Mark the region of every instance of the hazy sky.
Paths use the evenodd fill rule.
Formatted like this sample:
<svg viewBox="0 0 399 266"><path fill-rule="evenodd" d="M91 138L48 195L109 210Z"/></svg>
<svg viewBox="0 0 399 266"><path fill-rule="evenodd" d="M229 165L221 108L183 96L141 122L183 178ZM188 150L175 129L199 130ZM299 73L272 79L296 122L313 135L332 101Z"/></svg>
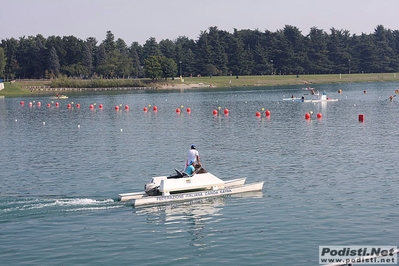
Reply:
<svg viewBox="0 0 399 266"><path fill-rule="evenodd" d="M316 27L330 33L330 28L349 30L351 34L372 33L378 24L388 29L399 30L399 0L249 0L140 0L0 0L0 40L4 39L34 36L41 34L46 38L53 35L62 37L72 35L83 40L89 37L95 37L99 43L103 41L109 29L114 35L115 39L122 38L129 47L134 40L142 44L151 37L155 37L158 42L164 39L173 40L180 36L185 36L196 41L200 33L215 25L221 30L231 32L235 29L268 30L273 32L283 29L285 25L291 25L299 28L303 35L307 35L311 27Z"/></svg>

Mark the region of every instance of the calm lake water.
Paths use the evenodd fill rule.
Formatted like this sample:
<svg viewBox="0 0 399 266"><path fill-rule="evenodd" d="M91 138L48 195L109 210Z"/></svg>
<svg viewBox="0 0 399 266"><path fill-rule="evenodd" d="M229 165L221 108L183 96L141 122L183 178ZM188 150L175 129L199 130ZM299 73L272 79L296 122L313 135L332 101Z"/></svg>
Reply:
<svg viewBox="0 0 399 266"><path fill-rule="evenodd" d="M0 99L0 159L1 165L0 188L0 260L2 265L318 265L319 245L398 245L399 234L397 229L399 188L399 99L387 100L399 87L399 83L366 83L361 84L321 85L315 88L326 92L329 98L338 98L339 102L311 103L281 101L293 94L299 97L303 92L300 86L280 87L260 87L217 90L141 91L112 95L70 95L69 99L59 101L59 108L49 97L13 98ZM158 207L134 208L128 203L117 202L118 193L141 191L152 176L174 173L174 168L182 168L191 143L196 143L204 168L223 179L247 176L247 182L265 181L264 191ZM314 111L311 120L305 120L305 112ZM358 114L364 114L364 122L358 122ZM211 112L219 107L221 112L215 116ZM265 117L265 110L270 110L271 116ZM262 113L260 119L254 115L257 111ZM229 115L222 114L225 108L229 109ZM321 112L322 120L315 117ZM157 113L151 108L158 106Z"/></svg>

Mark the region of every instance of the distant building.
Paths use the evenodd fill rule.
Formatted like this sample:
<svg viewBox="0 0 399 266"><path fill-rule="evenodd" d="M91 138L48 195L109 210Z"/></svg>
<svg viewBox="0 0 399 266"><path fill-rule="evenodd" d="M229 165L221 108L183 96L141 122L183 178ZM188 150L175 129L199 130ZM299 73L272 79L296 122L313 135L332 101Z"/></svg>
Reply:
<svg viewBox="0 0 399 266"><path fill-rule="evenodd" d="M4 86L3 79L0 79L0 90L4 89Z"/></svg>

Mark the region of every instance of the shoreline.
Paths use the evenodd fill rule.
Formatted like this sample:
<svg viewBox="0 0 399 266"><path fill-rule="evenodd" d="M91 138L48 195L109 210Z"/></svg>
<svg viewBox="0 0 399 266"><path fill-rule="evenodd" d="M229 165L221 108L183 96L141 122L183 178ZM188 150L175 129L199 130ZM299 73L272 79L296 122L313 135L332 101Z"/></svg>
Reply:
<svg viewBox="0 0 399 266"><path fill-rule="evenodd" d="M113 91L154 90L165 90L204 89L210 89L214 88L223 89L242 87L258 87L263 86L267 87L278 86L300 86L305 87L310 86L314 87L321 84L335 84L358 83L383 82L395 82L399 83L399 76L394 73L371 73L367 74L345 74L291 75L246 76L222 76L177 78L165 80L155 81L145 79L137 80L142 82L144 86L138 87L122 87L126 80L115 80L115 87L81 88L71 88L67 87L59 88L51 88L51 80L18 80L8 81L4 83L4 89L0 91L0 96L12 97L38 95L43 94L51 94L57 92L80 92Z"/></svg>

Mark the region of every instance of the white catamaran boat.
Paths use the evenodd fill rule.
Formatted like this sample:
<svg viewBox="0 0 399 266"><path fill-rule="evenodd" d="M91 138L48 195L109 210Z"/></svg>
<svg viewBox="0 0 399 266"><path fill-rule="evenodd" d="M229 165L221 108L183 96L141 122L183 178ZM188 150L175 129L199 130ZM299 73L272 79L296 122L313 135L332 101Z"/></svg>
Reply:
<svg viewBox="0 0 399 266"><path fill-rule="evenodd" d="M196 199L220 196L229 195L239 193L257 191L261 191L263 187L264 181L250 184L245 184L246 178L241 178L224 181L215 176L204 169L200 168L195 172L199 172L190 177L175 168L177 175L152 177L151 183L144 185L145 191L141 192L119 194L118 201L132 201L132 205L136 207L139 206L163 204L178 201L192 200Z"/></svg>

